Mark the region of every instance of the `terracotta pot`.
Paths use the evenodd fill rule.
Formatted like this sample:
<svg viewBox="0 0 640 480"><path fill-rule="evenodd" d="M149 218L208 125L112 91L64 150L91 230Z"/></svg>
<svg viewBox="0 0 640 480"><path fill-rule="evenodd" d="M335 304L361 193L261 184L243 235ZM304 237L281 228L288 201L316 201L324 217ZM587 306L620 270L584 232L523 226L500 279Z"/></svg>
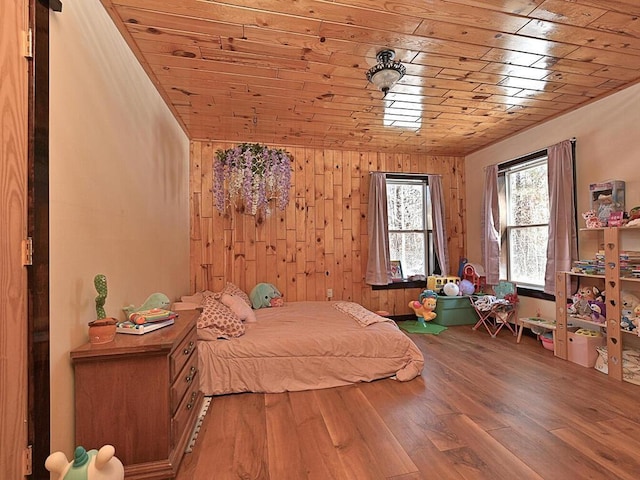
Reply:
<svg viewBox="0 0 640 480"><path fill-rule="evenodd" d="M108 343L114 340L116 333L116 326L117 320L114 318L105 318L96 320L89 323L89 339L91 344L99 344Z"/></svg>

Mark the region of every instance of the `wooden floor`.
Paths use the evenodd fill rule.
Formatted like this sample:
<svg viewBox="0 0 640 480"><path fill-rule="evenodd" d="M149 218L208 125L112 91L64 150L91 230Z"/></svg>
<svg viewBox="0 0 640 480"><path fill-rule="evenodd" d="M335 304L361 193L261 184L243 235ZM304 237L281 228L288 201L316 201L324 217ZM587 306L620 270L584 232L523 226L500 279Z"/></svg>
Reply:
<svg viewBox="0 0 640 480"><path fill-rule="evenodd" d="M557 359L533 338L525 336L519 345L508 331L493 339L483 332L464 326L451 328L439 335L411 335L424 353L426 364L421 378L405 383L387 379L375 382L322 390L276 394L242 394L214 397L193 452L185 456L176 480L229 479L295 480L372 479L416 480L421 479L538 479L561 480L588 479L640 479L640 386L614 381L598 371Z"/></svg>

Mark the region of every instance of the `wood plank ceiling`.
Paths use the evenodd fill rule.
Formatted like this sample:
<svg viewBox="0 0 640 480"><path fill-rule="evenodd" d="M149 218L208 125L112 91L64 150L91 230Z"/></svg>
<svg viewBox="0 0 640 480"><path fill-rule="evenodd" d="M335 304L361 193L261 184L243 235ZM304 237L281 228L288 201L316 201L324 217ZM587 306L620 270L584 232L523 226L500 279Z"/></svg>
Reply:
<svg viewBox="0 0 640 480"><path fill-rule="evenodd" d="M640 0L195 0L102 0L114 21L192 140L251 142L357 150L463 155L635 83L640 79ZM395 49L397 59L406 66L406 74L385 97L365 77L366 71L376 63L376 53L383 48Z"/></svg>

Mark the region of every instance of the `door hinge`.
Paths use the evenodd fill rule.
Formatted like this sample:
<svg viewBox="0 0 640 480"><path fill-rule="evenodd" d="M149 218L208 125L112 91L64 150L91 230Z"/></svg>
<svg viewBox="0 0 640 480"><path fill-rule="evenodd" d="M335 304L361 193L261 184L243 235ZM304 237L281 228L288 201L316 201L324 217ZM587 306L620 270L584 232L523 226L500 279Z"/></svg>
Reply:
<svg viewBox="0 0 640 480"><path fill-rule="evenodd" d="M22 260L23 266L28 266L33 264L33 243L31 237L27 237L22 244Z"/></svg>
<svg viewBox="0 0 640 480"><path fill-rule="evenodd" d="M25 476L32 475L32 445L30 445L25 448L23 455L23 475Z"/></svg>
<svg viewBox="0 0 640 480"><path fill-rule="evenodd" d="M30 26L29 29L25 32L24 33L24 57L27 58L33 58L33 30Z"/></svg>

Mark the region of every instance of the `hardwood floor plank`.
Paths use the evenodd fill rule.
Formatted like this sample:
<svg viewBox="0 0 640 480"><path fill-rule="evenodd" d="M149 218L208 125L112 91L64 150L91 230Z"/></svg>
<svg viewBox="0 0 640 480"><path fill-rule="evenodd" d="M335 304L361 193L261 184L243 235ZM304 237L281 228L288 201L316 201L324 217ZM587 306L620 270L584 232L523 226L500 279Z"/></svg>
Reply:
<svg viewBox="0 0 640 480"><path fill-rule="evenodd" d="M617 478L596 462L583 456L580 451L567 444L537 423L523 415L512 419L510 427L491 431L489 434L507 448L538 473L544 479L572 479L576 478L593 479L610 479Z"/></svg>
<svg viewBox="0 0 640 480"><path fill-rule="evenodd" d="M451 415L442 419L446 429L456 437L464 447L446 451L447 455L455 459L455 468L466 478L487 478L511 480L516 478L521 479L543 479L539 475L515 455L491 436L465 415Z"/></svg>
<svg viewBox="0 0 640 480"><path fill-rule="evenodd" d="M615 428L617 431L629 436L629 445L634 446L640 443L640 424L631 420L623 418L615 418L615 419L607 421L606 424L608 428Z"/></svg>
<svg viewBox="0 0 640 480"><path fill-rule="evenodd" d="M608 445L601 440L584 433L577 428L565 428L552 431L552 433L570 445L579 445L582 455L592 459L608 470L610 478L614 476L621 479L628 480L637 480L640 470L640 463L637 457L637 451L635 457L615 449L615 445Z"/></svg>
<svg viewBox="0 0 640 480"><path fill-rule="evenodd" d="M299 446L306 440L298 435L298 430L291 425L291 420L294 416L291 407L288 394L266 394L265 399L265 407L268 453L269 477L273 479L292 478L303 480L308 478Z"/></svg>
<svg viewBox="0 0 640 480"><path fill-rule="evenodd" d="M291 408L293 415L292 419L298 432L298 436L302 441L299 447L307 469L308 480L323 480L328 479L345 480L349 478L342 468L342 463L338 454L338 450L334 445L316 400L314 391L305 391L290 395Z"/></svg>
<svg viewBox="0 0 640 480"><path fill-rule="evenodd" d="M214 477L221 480L242 479L268 480L270 476L267 461L266 421L263 395L234 395L215 398L211 408L216 408L216 415L206 415L212 419L204 423L199 435L198 447L200 460L194 471L193 476L184 478L205 479Z"/></svg>
<svg viewBox="0 0 640 480"><path fill-rule="evenodd" d="M427 391L422 380L407 383L395 382L391 380L386 380L358 385L361 390L384 419L389 428L422 474L416 478L424 479L425 472L429 472L429 478L454 480L464 478L455 472L453 464L447 456L436 447L427 434L428 427L437 421L438 416L431 411L424 397ZM408 479L414 478L409 474Z"/></svg>
<svg viewBox="0 0 640 480"><path fill-rule="evenodd" d="M316 399L334 445L338 449L338 454L348 478L355 480L365 478L370 478L374 480L385 478L378 463L375 453L367 445L353 418L344 414L346 407L342 398L339 394L340 388L316 390Z"/></svg>
<svg viewBox="0 0 640 480"><path fill-rule="evenodd" d="M343 387L337 390L345 405L345 413L349 414L358 430L371 451L375 453L378 462L384 475L388 478L394 476L417 472L417 468L411 459L406 453L384 421L358 387Z"/></svg>

